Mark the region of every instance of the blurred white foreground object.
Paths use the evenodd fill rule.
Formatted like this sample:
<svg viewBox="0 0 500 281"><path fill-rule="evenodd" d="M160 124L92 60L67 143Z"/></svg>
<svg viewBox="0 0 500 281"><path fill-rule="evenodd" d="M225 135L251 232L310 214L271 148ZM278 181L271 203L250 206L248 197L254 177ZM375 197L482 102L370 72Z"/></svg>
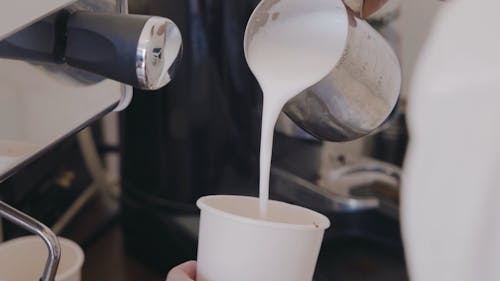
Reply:
<svg viewBox="0 0 500 281"><path fill-rule="evenodd" d="M424 46L413 77L409 105L409 122L411 133L411 142L403 179L402 200L402 215L403 231L411 281L468 281L472 280L491 281L500 280L500 203L500 172L500 38L493 31L500 23L500 2L496 0L475 1L455 0L444 5ZM426 15L419 15L422 20Z"/></svg>

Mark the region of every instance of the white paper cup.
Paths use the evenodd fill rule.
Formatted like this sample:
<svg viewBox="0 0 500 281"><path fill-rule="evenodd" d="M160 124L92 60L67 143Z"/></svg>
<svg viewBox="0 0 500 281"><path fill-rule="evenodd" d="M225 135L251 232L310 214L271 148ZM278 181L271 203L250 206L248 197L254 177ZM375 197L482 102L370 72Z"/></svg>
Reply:
<svg viewBox="0 0 500 281"><path fill-rule="evenodd" d="M0 244L0 281L37 281L42 276L48 255L48 250L41 238L34 236L28 236L11 240ZM62 255L55 281L81 281L81 270L84 260L84 254L81 248L75 242L60 237L59 240L61 245Z"/></svg>
<svg viewBox="0 0 500 281"><path fill-rule="evenodd" d="M201 211L201 217L198 250L197 281L311 281L313 276L325 229L331 226L328 218L316 212L295 205L274 201L269 201L268 210L268 219L264 220L260 218L258 198L237 196L208 196L198 200L197 204Z"/></svg>

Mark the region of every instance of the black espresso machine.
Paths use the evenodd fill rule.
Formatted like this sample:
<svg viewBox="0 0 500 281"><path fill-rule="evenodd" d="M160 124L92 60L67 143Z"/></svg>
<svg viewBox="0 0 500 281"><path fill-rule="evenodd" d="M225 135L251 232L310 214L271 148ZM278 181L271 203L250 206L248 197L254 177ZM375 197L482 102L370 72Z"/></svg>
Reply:
<svg viewBox="0 0 500 281"><path fill-rule="evenodd" d="M147 264L161 272L183 261L196 258L197 220L198 211L194 202L201 196L211 194L235 194L256 196L258 192L258 169L262 99L260 90L245 61L243 46L245 26L258 0L137 0L130 2L130 12L164 16L172 19L180 28L183 38L183 59L171 84L154 94L138 90L131 105L121 116L122 151L122 224L128 250ZM406 141L406 133L404 129L403 105L393 111L394 122L379 133L354 143L333 145L321 142L302 131L283 116L277 127L273 156L273 169L271 177L271 197L315 209L329 216L333 226L327 233L318 265L316 280L407 280L407 276L398 220L400 166Z"/></svg>

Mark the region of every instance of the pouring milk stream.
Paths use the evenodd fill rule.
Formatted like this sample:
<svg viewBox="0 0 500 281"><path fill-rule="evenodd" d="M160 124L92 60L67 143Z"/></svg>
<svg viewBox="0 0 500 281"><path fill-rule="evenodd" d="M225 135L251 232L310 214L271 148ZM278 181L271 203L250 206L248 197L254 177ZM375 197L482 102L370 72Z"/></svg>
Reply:
<svg viewBox="0 0 500 281"><path fill-rule="evenodd" d="M253 13L247 26L244 43L245 57L263 92L263 108L260 159L260 199L242 196L210 196L200 198L197 203L201 210L198 255L197 281L252 281L256 280L269 281L312 281L325 229L331 225L328 218L311 210L282 202L269 200L269 184L274 127L282 108L298 124L312 133L316 129L318 139L327 134L330 141L347 141L366 135L376 129L385 121L396 104L400 85L398 60L383 38L365 22L352 17L341 0L262 0ZM248 271L248 263L256 265ZM219 253L215 259L213 252Z"/></svg>
<svg viewBox="0 0 500 281"><path fill-rule="evenodd" d="M274 127L282 109L289 100L304 90L313 85L327 75L341 57L345 46L345 25L337 23L343 18L341 13L345 13L342 9L313 12L291 18L281 19L277 12L269 20L274 21L260 28L254 36L248 48L247 57L248 64L259 83L263 92L263 110L260 155L260 209L261 217L265 218L267 214L267 207L269 195L269 183Z"/></svg>

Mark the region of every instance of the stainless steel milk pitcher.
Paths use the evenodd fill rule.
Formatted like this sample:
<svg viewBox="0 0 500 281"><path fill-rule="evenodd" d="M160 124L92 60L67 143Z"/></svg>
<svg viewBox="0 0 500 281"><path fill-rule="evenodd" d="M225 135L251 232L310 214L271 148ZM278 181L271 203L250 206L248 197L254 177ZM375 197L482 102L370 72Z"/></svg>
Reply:
<svg viewBox="0 0 500 281"><path fill-rule="evenodd" d="M273 24L272 15L278 13L282 19L290 18L302 15L306 13L330 9L341 9L343 13L338 13L340 19L336 23L347 29L345 38L339 38L345 45L341 58L333 65L329 74L315 84L301 92L286 104L284 111L295 123L312 135L319 139L329 141L350 141L372 133L384 123L397 104L402 81L400 64L396 55L384 38L365 21L355 17L351 11L346 8L341 0L263 0L256 8L248 24L245 36L245 51L247 51L256 32L262 27Z"/></svg>

